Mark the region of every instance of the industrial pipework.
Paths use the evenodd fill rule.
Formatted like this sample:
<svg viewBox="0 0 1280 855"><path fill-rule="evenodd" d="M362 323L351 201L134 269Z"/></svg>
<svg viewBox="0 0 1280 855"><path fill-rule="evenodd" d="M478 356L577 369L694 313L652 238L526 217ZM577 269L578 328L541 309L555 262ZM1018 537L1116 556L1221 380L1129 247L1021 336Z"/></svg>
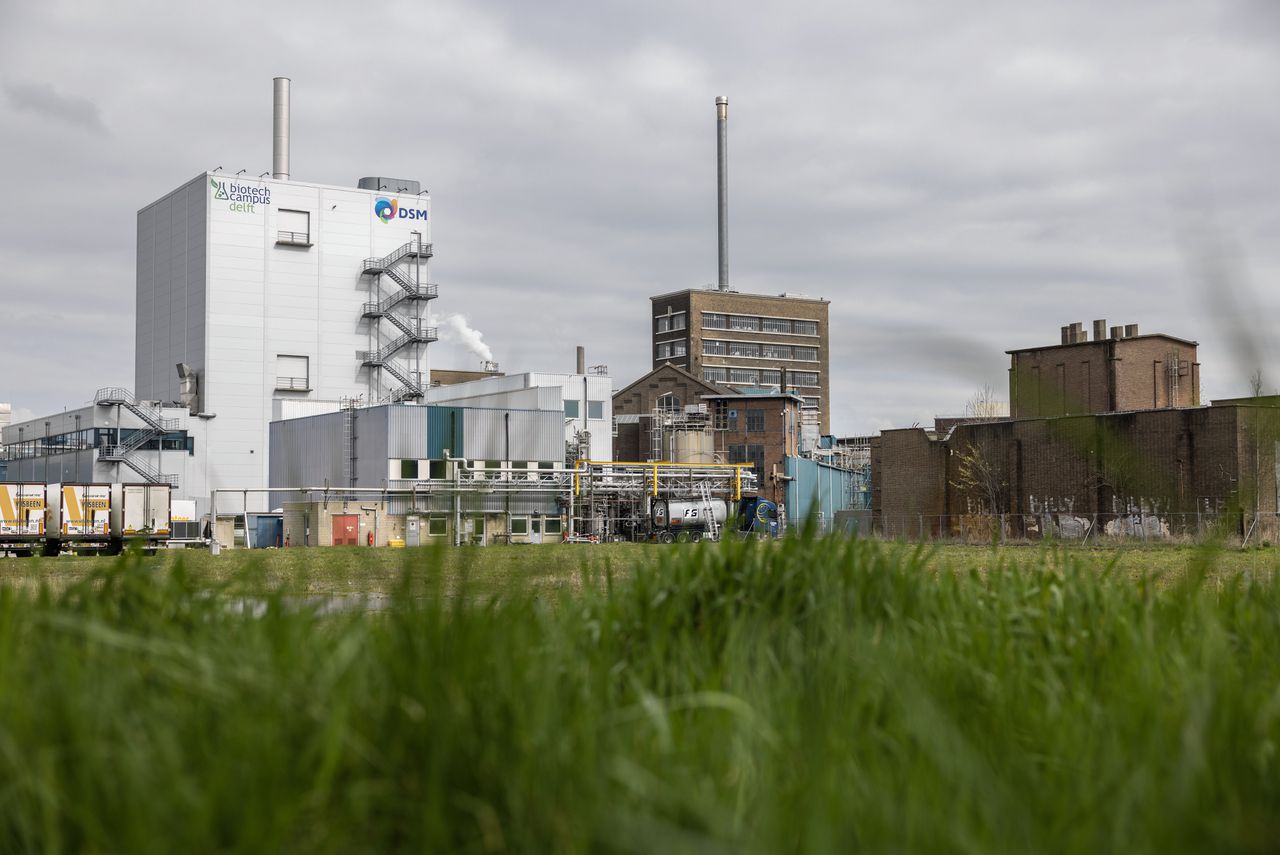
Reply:
<svg viewBox="0 0 1280 855"><path fill-rule="evenodd" d="M273 81L273 139L272 178L279 180L289 180L290 133L289 129L290 119L290 78L276 77Z"/></svg>
<svg viewBox="0 0 1280 855"><path fill-rule="evenodd" d="M719 264L719 290L723 291L728 290L728 247L727 224L727 109L728 99L724 96L718 96L715 100L717 115L718 168L718 216Z"/></svg>

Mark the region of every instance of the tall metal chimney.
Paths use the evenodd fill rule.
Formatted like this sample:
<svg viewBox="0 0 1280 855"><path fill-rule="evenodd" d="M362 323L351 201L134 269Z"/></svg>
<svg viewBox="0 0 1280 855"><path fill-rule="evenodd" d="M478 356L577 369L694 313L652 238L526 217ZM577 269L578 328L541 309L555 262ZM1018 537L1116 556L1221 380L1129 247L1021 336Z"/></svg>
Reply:
<svg viewBox="0 0 1280 855"><path fill-rule="evenodd" d="M717 115L718 170L718 194L719 290L723 291L728 290L728 246L727 223L727 109L728 99L724 96L718 96L715 100Z"/></svg>
<svg viewBox="0 0 1280 855"><path fill-rule="evenodd" d="M289 180L290 118L290 78L278 77L273 79L273 141L272 178L280 180Z"/></svg>
<svg viewBox="0 0 1280 855"><path fill-rule="evenodd" d="M577 346L576 351L576 374L586 374L585 353L585 348L582 346Z"/></svg>

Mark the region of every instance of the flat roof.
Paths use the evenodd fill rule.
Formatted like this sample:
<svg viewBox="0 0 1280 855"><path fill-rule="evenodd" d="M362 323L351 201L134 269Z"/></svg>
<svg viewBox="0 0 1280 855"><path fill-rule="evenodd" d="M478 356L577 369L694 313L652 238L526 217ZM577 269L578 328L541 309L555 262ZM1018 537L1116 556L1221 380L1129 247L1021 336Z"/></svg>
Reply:
<svg viewBox="0 0 1280 855"><path fill-rule="evenodd" d="M1004 352L1010 355L1014 354L1063 348L1096 345L1108 342L1115 342L1119 343L1141 339L1150 339L1157 338L1176 342L1198 348L1198 342L1177 337L1162 333L1152 333L1126 337L1119 339L1107 339L1084 341L1064 344L1060 343L1051 345L1046 345L1009 350Z"/></svg>
<svg viewBox="0 0 1280 855"><path fill-rule="evenodd" d="M702 288L688 288L649 297L652 301L664 299L684 294L706 293L722 296L738 296L759 299L767 299L830 304L829 299L787 294L762 294L730 290L722 291L712 285Z"/></svg>

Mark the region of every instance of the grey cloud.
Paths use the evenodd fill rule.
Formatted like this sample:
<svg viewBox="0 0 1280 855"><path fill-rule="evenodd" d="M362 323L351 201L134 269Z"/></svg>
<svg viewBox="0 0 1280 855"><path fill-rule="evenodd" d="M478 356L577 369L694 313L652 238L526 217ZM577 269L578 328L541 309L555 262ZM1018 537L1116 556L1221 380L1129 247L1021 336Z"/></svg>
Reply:
<svg viewBox="0 0 1280 855"><path fill-rule="evenodd" d="M63 94L47 83L14 83L3 86L10 102L15 109L43 115L58 121L84 128L98 134L106 134L107 130L97 105L87 98Z"/></svg>
<svg viewBox="0 0 1280 855"><path fill-rule="evenodd" d="M261 18L248 0L230 0L192 36L190 26L156 0L131 15L88 9L73 19L32 4L0 36L0 76L13 82L57 52L45 83L57 93L93 92L101 115L130 117L107 137L47 134L49 116L13 110L0 128L0 149L26 168L6 177L11 198L75 200L35 217L21 204L0 209L0 294L57 293L104 310L112 325L92 339L103 374L131 376L133 283L134 211L209 167L259 173L270 166L270 76L294 78L293 167L299 180L348 185L364 173L419 177L432 192L440 314L465 313L508 371L566 366L579 342L624 385L648 367L648 296L709 283L716 276L713 96L730 97L730 277L741 291L801 291L831 299L835 430L854 433L958 410L983 382L1001 388L1010 348L1055 342L1060 324L1102 317L1201 340L1205 398L1248 391L1206 280L1180 250L1170 194L1192 177L1210 186L1221 229L1234 237L1258 294L1244 309L1262 318L1280 313L1280 222L1273 213L1280 177L1271 167L1280 118L1270 107L1280 93L1280 34L1271 2L980 2L947 8L914 0L796 6L792 4L604 4L435 1L417 20L413 49L388 49L387 33L402 30L405 8L318 2L258 23L253 42L271 49L229 64L223 49L245 35L238 21ZM63 377L24 370L0 394L37 412L66 404ZM33 324L9 337L14 353L35 352L53 332ZM432 365L470 364L471 356L441 344ZM76 316L73 336L92 333L91 318Z"/></svg>

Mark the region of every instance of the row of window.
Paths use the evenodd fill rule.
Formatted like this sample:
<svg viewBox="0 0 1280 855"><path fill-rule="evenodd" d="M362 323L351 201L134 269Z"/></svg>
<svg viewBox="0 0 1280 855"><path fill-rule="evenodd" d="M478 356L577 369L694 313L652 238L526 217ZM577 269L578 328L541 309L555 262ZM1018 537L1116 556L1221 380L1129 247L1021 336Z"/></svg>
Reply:
<svg viewBox="0 0 1280 855"><path fill-rule="evenodd" d="M686 315L682 311L681 313L663 316L655 317L656 332L661 333L682 330L686 328Z"/></svg>
<svg viewBox="0 0 1280 855"><path fill-rule="evenodd" d="M441 480L451 478L447 460L396 459L390 461L390 475L392 479L409 480ZM559 464L553 462L525 461L510 461L510 468L518 470L528 470L530 479L536 479L538 473L555 470ZM485 478L496 479L504 474L499 471L507 465L504 461L492 460L471 460L470 467L471 471L490 470L485 472Z"/></svg>
<svg viewBox="0 0 1280 855"><path fill-rule="evenodd" d="M818 323L813 321L766 317L738 315L731 315L722 313L702 312L702 328L719 329L818 336Z"/></svg>
<svg viewBox="0 0 1280 855"><path fill-rule="evenodd" d="M686 342L682 341L676 341L668 343L662 343L657 346L657 358L660 360L667 360L673 358L683 357L687 355Z"/></svg>
<svg viewBox="0 0 1280 855"><path fill-rule="evenodd" d="M90 428L46 437L42 436L3 446L7 459L37 458L123 444L140 431L134 429ZM190 454L194 454L194 438L189 436L186 431L175 431L151 439L139 446L139 450L159 450L186 451Z"/></svg>
<svg viewBox="0 0 1280 855"><path fill-rule="evenodd" d="M440 515L433 515L427 519L426 532L429 536L445 536L448 532L448 517ZM510 516L510 533L514 535L528 535L530 528L530 516ZM548 516L541 519L541 529L544 534L560 535L562 529L562 522L560 518L555 516ZM485 527L485 520L484 515L475 515L472 523L474 531L483 531Z"/></svg>
<svg viewBox="0 0 1280 855"><path fill-rule="evenodd" d="M810 346L794 346L785 344L730 341L710 339L703 341L703 356L732 356L736 357L807 361L818 361L818 348Z"/></svg>
<svg viewBox="0 0 1280 855"><path fill-rule="evenodd" d="M573 419L580 418L581 414L581 401L577 399L564 399L564 413L566 418ZM604 402L596 400L587 400L587 419L604 419Z"/></svg>
<svg viewBox="0 0 1280 855"><path fill-rule="evenodd" d="M781 382L781 371L774 369L757 369L711 366L703 366L703 379L710 383L778 386ZM788 371L788 386L794 386L815 388L819 386L819 377L818 372Z"/></svg>

